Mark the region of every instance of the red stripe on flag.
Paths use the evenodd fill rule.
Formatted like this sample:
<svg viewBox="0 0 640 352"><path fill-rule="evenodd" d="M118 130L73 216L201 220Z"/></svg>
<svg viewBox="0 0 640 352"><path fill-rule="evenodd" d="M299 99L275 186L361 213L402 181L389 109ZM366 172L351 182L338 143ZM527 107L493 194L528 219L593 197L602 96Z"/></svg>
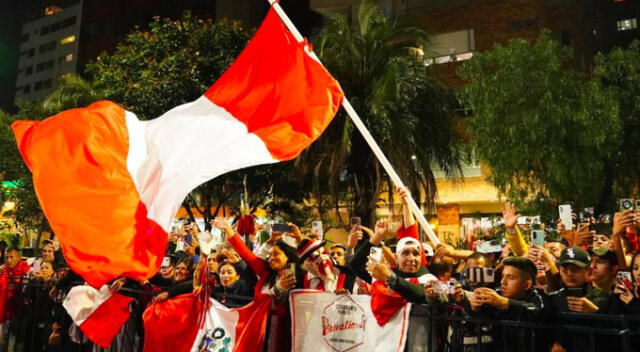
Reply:
<svg viewBox="0 0 640 352"><path fill-rule="evenodd" d="M146 309L143 316L145 335L144 352L162 352L166 351L181 352L186 352L190 351L194 344L200 325L198 319L201 313L202 307L202 302L192 294L185 294L160 303L155 303Z"/></svg>
<svg viewBox="0 0 640 352"><path fill-rule="evenodd" d="M117 293L114 293L111 297L101 304L79 327L82 332L92 341L98 345L106 348L110 346L114 338L118 333L123 325L130 316L129 303L134 299Z"/></svg>
<svg viewBox="0 0 640 352"><path fill-rule="evenodd" d="M262 349L266 334L267 318L268 320L271 304L271 297L267 295L259 295L253 302L246 306L237 309L239 314L238 323L236 327L236 338L233 352L255 352Z"/></svg>
<svg viewBox="0 0 640 352"><path fill-rule="evenodd" d="M255 134L263 141L274 158L282 161L292 159L319 137L334 117L342 102L343 93L337 81L327 72L325 68L304 52L303 45L296 42L272 8L253 38L242 53L224 74L205 94L208 99L228 112L247 126L249 132Z"/></svg>
<svg viewBox="0 0 640 352"><path fill-rule="evenodd" d="M168 234L155 222L147 218L147 208L141 201L132 178L127 169L127 157L129 149L129 140L124 109L109 101L101 101L84 108L68 110L43 121L18 121L12 125L21 154L32 172L35 190L43 210L59 240L70 268L81 276L92 286L99 287L122 275L142 282L156 273L163 259Z"/></svg>

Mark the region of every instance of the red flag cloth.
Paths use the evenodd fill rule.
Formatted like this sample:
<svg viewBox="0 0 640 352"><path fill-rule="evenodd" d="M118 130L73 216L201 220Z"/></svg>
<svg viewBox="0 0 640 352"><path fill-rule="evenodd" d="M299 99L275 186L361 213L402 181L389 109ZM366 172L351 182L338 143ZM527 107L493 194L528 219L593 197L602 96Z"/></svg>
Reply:
<svg viewBox="0 0 640 352"><path fill-rule="evenodd" d="M266 334L266 327L271 305L271 298L266 295L261 295L244 307L231 309L212 299L207 306L197 297L191 294L185 294L151 306L144 312L143 316L145 331L145 341L144 352L169 351L181 352L198 351L207 351L252 352L261 351ZM200 324L200 318L204 313L204 324Z"/></svg>
<svg viewBox="0 0 640 352"><path fill-rule="evenodd" d="M389 288L384 282L379 281L375 281L372 286L371 295L371 308L379 326L384 326L393 316L398 311L408 303L408 301L397 293ZM417 278L415 281L409 280L417 284Z"/></svg>
<svg viewBox="0 0 640 352"><path fill-rule="evenodd" d="M133 301L133 298L117 293L111 293L108 286L104 285L98 290L88 285L74 286L69 292L63 303L64 308L72 319L88 339L100 346L105 348L110 346L113 340L130 316L129 304Z"/></svg>
<svg viewBox="0 0 640 352"><path fill-rule="evenodd" d="M199 330L199 318L201 315L203 302L192 294L185 294L173 298L160 303L154 303L144 311L143 318L145 335L144 352L160 352L164 351L181 352L187 352L191 350Z"/></svg>
<svg viewBox="0 0 640 352"><path fill-rule="evenodd" d="M117 293L115 293L97 308L79 327L88 339L101 347L108 348L124 324L130 317L129 303L134 299Z"/></svg>
<svg viewBox="0 0 640 352"><path fill-rule="evenodd" d="M16 121L12 126L22 156L33 174L34 186L41 206L61 244L70 268L95 288L122 276L142 282L154 275L161 264L173 219L187 194L199 185L225 173L243 168L293 159L321 135L335 115L343 100L343 91L327 70L304 50L304 45L297 42L272 9L252 40L230 68L198 100L175 107L156 119L143 121L113 102L101 101L84 108L69 110L42 121Z"/></svg>
<svg viewBox="0 0 640 352"><path fill-rule="evenodd" d="M402 227L397 230L397 235L398 239L403 239L401 238L409 237L417 239L421 244L421 257L422 265L426 267L428 266L428 263L422 243L419 236L418 229L418 225L419 224L415 223L408 227Z"/></svg>

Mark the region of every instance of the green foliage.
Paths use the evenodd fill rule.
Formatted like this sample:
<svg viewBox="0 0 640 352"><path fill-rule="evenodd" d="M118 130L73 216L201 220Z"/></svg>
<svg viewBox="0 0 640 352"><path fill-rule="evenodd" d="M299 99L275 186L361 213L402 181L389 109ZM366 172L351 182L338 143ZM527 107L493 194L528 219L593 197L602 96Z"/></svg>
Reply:
<svg viewBox="0 0 640 352"><path fill-rule="evenodd" d="M597 203L605 187L606 162L615 149L620 129L617 101L597 82L568 67L573 52L552 39L548 31L543 31L535 42L515 38L503 46L499 45L485 52L478 53L459 70L459 75L469 81L461 95L463 103L474 111L466 126L476 146L479 156L491 169L490 180L511 199L522 204L531 201L554 203L574 200L578 206L590 206Z"/></svg>
<svg viewBox="0 0 640 352"><path fill-rule="evenodd" d="M620 108L620 117L621 128L617 138L619 142L608 163L608 172L605 180L613 186L613 192L603 201L612 206L616 206L616 198L627 198L631 196L639 198L640 175L638 172L640 165L640 42L635 41L626 49L617 48L606 54L598 54L595 59L595 77L616 99Z"/></svg>
<svg viewBox="0 0 640 352"><path fill-rule="evenodd" d="M437 165L450 174L456 174L460 169L456 135L454 131L453 109L455 102L452 96L428 76L427 70L415 53L416 49L427 46L427 35L422 29L401 23L398 19L384 17L376 6L362 5L358 14L358 26L352 26L346 16L334 15L315 40L316 51L330 72L340 83L350 101L403 180L417 196L420 188L425 190L427 203L434 206L436 189L431 165ZM323 136L298 161L299 166L313 176L311 183L316 194L330 193L336 205L336 198L351 200L353 211L365 221L371 220L379 198L388 179L371 150L344 112L340 112Z"/></svg>
<svg viewBox="0 0 640 352"><path fill-rule="evenodd" d="M215 22L197 19L187 12L179 20L157 19L149 25L149 31L136 30L128 35L123 43L119 45L113 55L101 54L94 63L87 64L87 72L93 77L96 90L107 99L117 102L135 113L142 119L151 119L159 116L174 107L194 100L201 96L235 59L249 40L251 33L243 29L238 22L223 20Z"/></svg>

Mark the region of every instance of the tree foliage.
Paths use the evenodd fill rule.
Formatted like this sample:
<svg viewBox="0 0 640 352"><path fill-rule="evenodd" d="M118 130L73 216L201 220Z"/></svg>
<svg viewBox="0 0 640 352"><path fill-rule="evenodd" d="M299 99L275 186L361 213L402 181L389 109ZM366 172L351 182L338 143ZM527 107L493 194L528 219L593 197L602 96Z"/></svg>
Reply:
<svg viewBox="0 0 640 352"><path fill-rule="evenodd" d="M575 201L578 205L589 206L596 205L606 187L604 176L608 167L607 162L616 148L620 127L617 102L598 82L571 68L572 51L550 38L550 33L544 30L535 42L516 38L485 52L478 53L461 67L458 75L469 81L461 95L463 103L473 111L473 116L469 118L466 127L476 145L479 156L491 169L490 180L511 199L523 202L552 202Z"/></svg>
<svg viewBox="0 0 640 352"><path fill-rule="evenodd" d="M416 55L416 49L427 46L427 34L420 28L404 24L396 18L385 18L376 6L362 5L359 11L356 26L352 26L346 16L334 15L315 40L315 49L331 74L340 82L346 95L405 183L419 196L421 189L425 191L427 205L435 205L436 190L432 167L436 165L450 174L455 174L460 170L457 136L454 130L454 116L455 98L429 77L427 69ZM322 137L306 152L298 164L314 176L315 189L328 188L331 195L343 195L352 202L353 212L370 220L381 192L388 188L388 178L363 138L343 111L334 120Z"/></svg>
<svg viewBox="0 0 640 352"><path fill-rule="evenodd" d="M142 119L151 119L159 116L174 107L194 100L203 94L237 57L249 40L251 33L240 26L239 22L225 20L215 21L198 19L186 12L179 20L157 19L149 25L149 30L136 30L129 34L112 55L103 53L94 62L87 65L87 72L93 79L95 87L105 98L119 103L135 113Z"/></svg>
<svg viewBox="0 0 640 352"><path fill-rule="evenodd" d="M611 153L611 157L607 162L607 172L605 178L606 185L613 190L608 193L604 193L601 202L610 206L615 206L617 197L624 198L633 197L640 198L640 175L638 171L640 167L640 42L634 41L627 49L617 48L606 54L598 54L595 59L595 77L601 84L616 100L619 106L619 118L621 127L616 138L617 142L616 147Z"/></svg>

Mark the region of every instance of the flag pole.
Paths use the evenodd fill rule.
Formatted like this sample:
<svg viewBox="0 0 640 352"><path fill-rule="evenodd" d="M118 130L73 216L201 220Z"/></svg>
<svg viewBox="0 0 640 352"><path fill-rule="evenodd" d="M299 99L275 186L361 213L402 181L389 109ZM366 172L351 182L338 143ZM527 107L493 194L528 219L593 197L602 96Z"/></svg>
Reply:
<svg viewBox="0 0 640 352"><path fill-rule="evenodd" d="M350 118L371 148L374 154L382 165L396 187L406 188L403 182L377 143L364 124L355 110L346 97L343 100L342 105ZM436 245L441 243L437 236L426 219L420 208L410 195L407 199L408 205L418 222L426 233L432 243ZM295 38L299 43L304 42L304 38L291 21L278 2L278 0L268 0L277 14ZM319 59L309 46L304 47L307 52L312 58L321 63Z"/></svg>

